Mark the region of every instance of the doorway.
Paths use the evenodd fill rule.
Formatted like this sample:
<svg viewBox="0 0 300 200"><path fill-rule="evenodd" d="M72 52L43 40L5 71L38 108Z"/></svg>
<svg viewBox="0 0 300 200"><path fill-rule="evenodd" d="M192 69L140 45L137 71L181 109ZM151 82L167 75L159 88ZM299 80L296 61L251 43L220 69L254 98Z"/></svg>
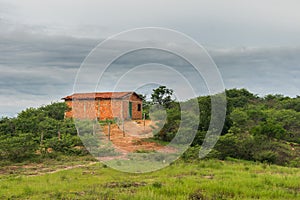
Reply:
<svg viewBox="0 0 300 200"><path fill-rule="evenodd" d="M132 102L129 102L129 113L128 111L129 115L129 118L132 119Z"/></svg>

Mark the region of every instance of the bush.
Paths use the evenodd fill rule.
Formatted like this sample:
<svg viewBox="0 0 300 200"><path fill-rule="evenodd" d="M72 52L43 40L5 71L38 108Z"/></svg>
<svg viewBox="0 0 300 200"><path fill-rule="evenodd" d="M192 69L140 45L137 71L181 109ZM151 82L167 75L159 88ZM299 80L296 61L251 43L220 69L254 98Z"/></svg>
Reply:
<svg viewBox="0 0 300 200"><path fill-rule="evenodd" d="M77 149L73 147L78 146L82 146L82 144L80 138L77 136L72 136L69 134L64 134L61 139L60 139L56 137L49 139L45 141L45 147L53 149L55 151L64 153L70 155L80 155L85 154L84 151L86 150L82 149Z"/></svg>
<svg viewBox="0 0 300 200"><path fill-rule="evenodd" d="M18 136L10 137L3 137L5 136L0 137L0 155L1 159L5 160L6 159L11 161L18 162L22 161L28 158L32 157L37 149L38 145L33 138L32 134L19 134Z"/></svg>
<svg viewBox="0 0 300 200"><path fill-rule="evenodd" d="M181 157L184 161L191 161L199 159L199 151L201 147L198 145L190 147L187 149L188 150L184 152Z"/></svg>
<svg viewBox="0 0 300 200"><path fill-rule="evenodd" d="M276 162L278 155L276 152L270 151L261 151L263 152L258 152L258 153L254 155L254 159L261 162L265 162L271 164L277 163Z"/></svg>
<svg viewBox="0 0 300 200"><path fill-rule="evenodd" d="M219 153L220 151L219 157L220 159L224 159L227 157L232 157L236 158L240 157L238 153L239 145L238 140L239 142L238 137L232 134L227 134L225 135L220 137L219 140L215 146L215 148Z"/></svg>
<svg viewBox="0 0 300 200"><path fill-rule="evenodd" d="M294 160L290 161L290 162L289 166L292 167L296 167L297 168L298 167L299 169L300 165L300 158L295 158Z"/></svg>

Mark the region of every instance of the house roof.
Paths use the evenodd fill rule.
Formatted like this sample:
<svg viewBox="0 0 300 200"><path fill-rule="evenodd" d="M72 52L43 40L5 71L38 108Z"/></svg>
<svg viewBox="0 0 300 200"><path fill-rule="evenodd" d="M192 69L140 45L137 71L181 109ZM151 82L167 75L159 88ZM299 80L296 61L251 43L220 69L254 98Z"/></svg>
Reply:
<svg viewBox="0 0 300 200"><path fill-rule="evenodd" d="M96 92L92 93L77 93L67 96L61 99L65 100L80 99L119 99L128 97L134 94L139 97L135 92Z"/></svg>

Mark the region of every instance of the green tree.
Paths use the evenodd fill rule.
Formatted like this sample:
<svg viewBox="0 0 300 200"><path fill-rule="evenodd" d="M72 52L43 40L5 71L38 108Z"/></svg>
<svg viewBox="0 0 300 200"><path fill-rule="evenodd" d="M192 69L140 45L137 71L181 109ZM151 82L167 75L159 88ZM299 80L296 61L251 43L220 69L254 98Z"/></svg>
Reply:
<svg viewBox="0 0 300 200"><path fill-rule="evenodd" d="M284 136L286 132L286 131L280 124L275 122L271 120L269 120L265 122L260 122L259 125L256 126L252 128L251 132L255 135L264 135L268 137L269 139L273 138L282 139Z"/></svg>
<svg viewBox="0 0 300 200"><path fill-rule="evenodd" d="M173 97L172 99L173 91L172 89L169 89L165 86L161 86L153 90L153 93L151 95L151 99L154 104L158 104L163 106L167 108L170 108L172 102L174 102Z"/></svg>
<svg viewBox="0 0 300 200"><path fill-rule="evenodd" d="M294 110L298 112L300 112L300 98L299 96L296 98L292 98L294 99L289 98L284 100L280 102L278 107L281 108Z"/></svg>
<svg viewBox="0 0 300 200"><path fill-rule="evenodd" d="M48 117L57 120L62 120L64 119L64 115L66 111L70 109L65 102L55 102L57 103L52 103L49 105L44 106L39 109Z"/></svg>
<svg viewBox="0 0 300 200"><path fill-rule="evenodd" d="M16 136L11 137L1 136L0 139L0 160L8 160L16 162L24 161L22 160L32 157L37 149L37 143L33 135L28 133L26 134L21 133Z"/></svg>

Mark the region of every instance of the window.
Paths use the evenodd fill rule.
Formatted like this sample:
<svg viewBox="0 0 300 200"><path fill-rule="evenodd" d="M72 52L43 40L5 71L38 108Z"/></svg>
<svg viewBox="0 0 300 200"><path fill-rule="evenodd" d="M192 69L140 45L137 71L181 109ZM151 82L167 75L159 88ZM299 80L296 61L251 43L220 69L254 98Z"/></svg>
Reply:
<svg viewBox="0 0 300 200"><path fill-rule="evenodd" d="M141 111L141 104L138 104L137 111Z"/></svg>

